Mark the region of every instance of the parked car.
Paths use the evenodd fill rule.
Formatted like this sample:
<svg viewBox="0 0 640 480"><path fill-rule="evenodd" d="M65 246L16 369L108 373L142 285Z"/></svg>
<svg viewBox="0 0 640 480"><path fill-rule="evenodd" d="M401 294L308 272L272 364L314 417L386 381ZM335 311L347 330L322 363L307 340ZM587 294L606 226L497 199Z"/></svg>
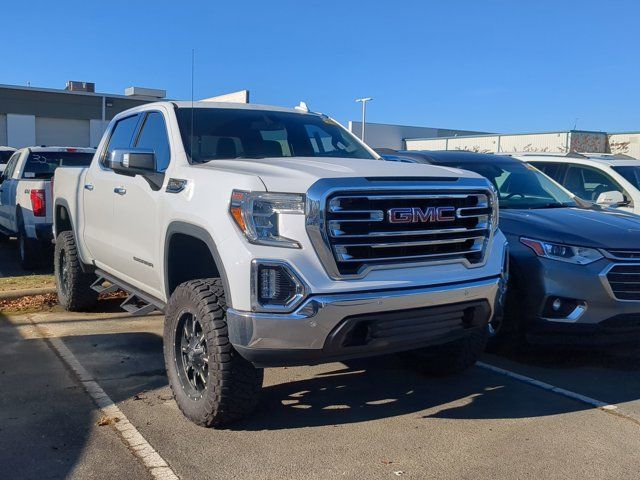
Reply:
<svg viewBox="0 0 640 480"><path fill-rule="evenodd" d="M224 103L160 102L137 107L117 115L111 122L88 169L58 169L54 183L56 249L54 259L59 302L69 311L87 308L105 288L120 287L131 294L122 307L138 315L157 309L165 312L164 353L169 382L181 412L198 425L220 426L241 418L255 406L262 383L262 367L320 363L384 353L413 351L415 367L437 374L455 373L473 365L485 346L486 326L502 290L506 240L497 227L497 200L489 183L479 175L424 165L389 165L330 117L306 110Z"/></svg>
<svg viewBox="0 0 640 480"><path fill-rule="evenodd" d="M640 214L640 161L629 157L604 154L588 154L572 153L565 155L544 154L538 153L526 153L522 154L512 154L512 156L531 164L552 178L579 197L596 203L603 206L609 206Z"/></svg>
<svg viewBox="0 0 640 480"><path fill-rule="evenodd" d="M514 346L520 342L547 343L610 344L638 340L640 331L640 218L628 212L606 209L580 199L531 166L511 157L458 151L396 152L390 160L425 163L474 171L486 177L498 191L500 206L500 228L507 237L510 248L510 277L505 316L491 321L492 343Z"/></svg>
<svg viewBox="0 0 640 480"><path fill-rule="evenodd" d="M3 172L10 157L12 156L16 149L15 149L11 147L4 146L0 146L0 175Z"/></svg>
<svg viewBox="0 0 640 480"><path fill-rule="evenodd" d="M30 147L15 151L8 162L5 170L0 177L0 236L17 236L19 259L22 266L27 269L39 266L45 257L44 253L51 250L52 231L51 180L56 169L61 166L85 166L89 164L96 149L86 148L48 147Z"/></svg>

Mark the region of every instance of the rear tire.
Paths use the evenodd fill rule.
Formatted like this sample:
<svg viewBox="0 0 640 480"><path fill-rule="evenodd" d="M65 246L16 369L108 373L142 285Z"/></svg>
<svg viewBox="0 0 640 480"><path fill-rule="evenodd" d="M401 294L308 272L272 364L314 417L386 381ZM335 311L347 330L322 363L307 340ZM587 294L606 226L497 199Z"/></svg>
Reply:
<svg viewBox="0 0 640 480"><path fill-rule="evenodd" d="M477 361L484 351L488 335L487 328L476 328L465 337L445 344L408 352L404 355L405 359L411 367L423 373L435 376L446 376L460 373L472 367Z"/></svg>
<svg viewBox="0 0 640 480"><path fill-rule="evenodd" d="M95 275L83 271L81 267L81 262L78 253L74 235L72 231L66 231L59 234L56 243L54 253L54 272L59 303L68 311L84 311L96 305L98 297L98 293L91 289L91 285L95 279Z"/></svg>
<svg viewBox="0 0 640 480"><path fill-rule="evenodd" d="M165 316L164 339L164 351L165 363L170 386L180 409L187 418L198 425L208 427L220 427L241 419L256 407L263 380L263 370L257 368L238 354L229 341L226 317L226 303L223 285L221 279L202 279L186 282L178 286L170 298Z"/></svg>

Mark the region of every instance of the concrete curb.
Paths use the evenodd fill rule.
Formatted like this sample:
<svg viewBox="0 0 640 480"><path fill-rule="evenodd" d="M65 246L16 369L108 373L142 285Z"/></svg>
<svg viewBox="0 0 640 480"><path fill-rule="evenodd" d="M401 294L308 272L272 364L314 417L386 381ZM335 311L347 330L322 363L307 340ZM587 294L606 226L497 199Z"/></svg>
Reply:
<svg viewBox="0 0 640 480"><path fill-rule="evenodd" d="M17 290L0 292L0 300L9 300L24 297L30 296L47 294L56 293L56 287L43 287L45 288L40 288Z"/></svg>

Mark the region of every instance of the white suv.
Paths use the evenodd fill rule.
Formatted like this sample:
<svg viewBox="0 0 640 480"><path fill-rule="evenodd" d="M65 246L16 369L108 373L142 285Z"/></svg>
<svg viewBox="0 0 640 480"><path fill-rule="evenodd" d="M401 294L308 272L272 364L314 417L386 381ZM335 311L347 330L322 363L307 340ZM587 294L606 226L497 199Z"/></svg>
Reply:
<svg viewBox="0 0 640 480"><path fill-rule="evenodd" d="M512 156L531 164L555 180L577 196L604 206L615 207L638 214L640 214L640 161L632 158L607 154L591 153L550 154L542 153L520 153Z"/></svg>

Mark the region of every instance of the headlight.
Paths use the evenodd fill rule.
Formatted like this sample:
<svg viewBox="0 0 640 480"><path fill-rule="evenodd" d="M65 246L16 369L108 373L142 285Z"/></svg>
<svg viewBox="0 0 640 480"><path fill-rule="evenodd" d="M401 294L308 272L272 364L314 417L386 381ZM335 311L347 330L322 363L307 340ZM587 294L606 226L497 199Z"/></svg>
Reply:
<svg viewBox="0 0 640 480"><path fill-rule="evenodd" d="M263 245L293 248L300 248L300 244L296 241L279 235L279 214L304 214L304 196L300 194L256 192L250 192L234 190L231 197L230 208L230 213L235 222L251 243Z"/></svg>
<svg viewBox="0 0 640 480"><path fill-rule="evenodd" d="M573 246L535 240L521 237L520 242L532 249L538 256L560 261L583 265L590 264L604 257L597 249L576 246Z"/></svg>

